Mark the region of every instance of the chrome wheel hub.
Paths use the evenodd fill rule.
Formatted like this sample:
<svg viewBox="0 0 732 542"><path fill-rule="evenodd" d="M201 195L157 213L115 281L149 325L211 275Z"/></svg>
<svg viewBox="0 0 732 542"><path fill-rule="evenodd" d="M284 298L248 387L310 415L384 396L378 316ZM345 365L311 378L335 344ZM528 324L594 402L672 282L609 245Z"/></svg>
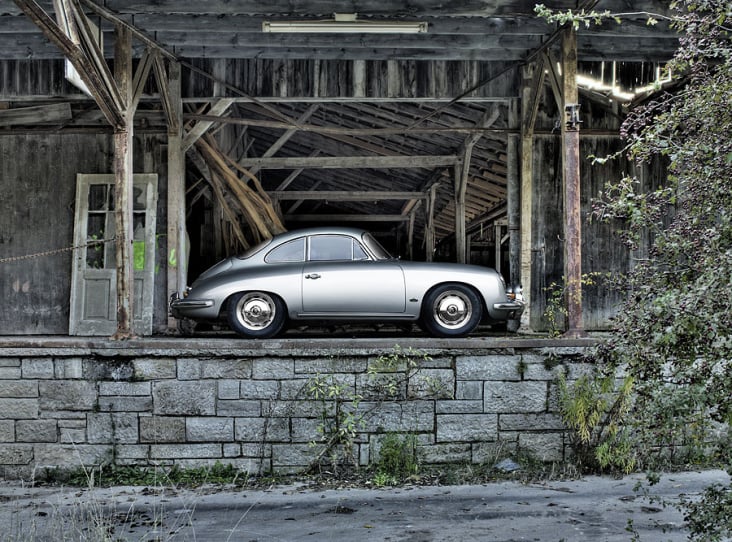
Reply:
<svg viewBox="0 0 732 542"><path fill-rule="evenodd" d="M249 294L244 296L240 299L237 307L237 311L241 324L248 329L253 330L261 329L266 327L273 321L276 309L271 297L261 294Z"/></svg>
<svg viewBox="0 0 732 542"><path fill-rule="evenodd" d="M454 291L448 291L437 299L434 306L434 315L436 319L442 326L453 329L458 328L465 324L470 318L472 314L472 308L469 300L458 292Z"/></svg>

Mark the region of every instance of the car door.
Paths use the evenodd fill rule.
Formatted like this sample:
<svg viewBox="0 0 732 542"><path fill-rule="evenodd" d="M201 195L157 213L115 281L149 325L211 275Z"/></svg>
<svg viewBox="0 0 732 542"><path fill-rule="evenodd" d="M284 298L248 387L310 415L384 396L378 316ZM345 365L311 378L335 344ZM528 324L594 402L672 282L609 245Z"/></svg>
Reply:
<svg viewBox="0 0 732 542"><path fill-rule="evenodd" d="M403 313L405 309L405 288L403 271L397 260L371 260L359 242L352 237L344 235L316 235L309 238L309 258L303 269L302 280L303 309L305 314L359 314L363 315Z"/></svg>

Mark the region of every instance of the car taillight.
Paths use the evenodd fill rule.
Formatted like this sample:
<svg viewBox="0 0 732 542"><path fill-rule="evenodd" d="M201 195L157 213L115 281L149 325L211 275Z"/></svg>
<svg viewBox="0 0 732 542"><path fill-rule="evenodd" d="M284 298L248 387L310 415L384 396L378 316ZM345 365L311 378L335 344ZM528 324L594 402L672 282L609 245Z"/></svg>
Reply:
<svg viewBox="0 0 732 542"><path fill-rule="evenodd" d="M522 287L519 285L513 286L508 288L506 293L509 300L514 301L523 299L522 292Z"/></svg>

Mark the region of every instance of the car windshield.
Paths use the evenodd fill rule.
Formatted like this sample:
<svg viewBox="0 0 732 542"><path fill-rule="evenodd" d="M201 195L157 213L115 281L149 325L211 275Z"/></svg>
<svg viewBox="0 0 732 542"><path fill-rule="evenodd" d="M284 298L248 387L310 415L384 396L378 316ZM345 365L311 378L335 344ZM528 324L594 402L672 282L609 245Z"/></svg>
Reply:
<svg viewBox="0 0 732 542"><path fill-rule="evenodd" d="M392 257L386 249L369 233L365 233L362 239L364 243L368 248L374 256L375 260L385 260L392 259Z"/></svg>

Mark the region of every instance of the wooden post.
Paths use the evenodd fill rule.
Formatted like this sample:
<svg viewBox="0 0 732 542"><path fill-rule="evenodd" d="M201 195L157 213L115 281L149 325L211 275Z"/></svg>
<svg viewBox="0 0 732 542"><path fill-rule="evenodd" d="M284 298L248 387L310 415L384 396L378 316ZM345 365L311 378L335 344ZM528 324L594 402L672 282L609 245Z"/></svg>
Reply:
<svg viewBox="0 0 732 542"><path fill-rule="evenodd" d="M168 211L167 238L167 270L168 292L169 296L176 292L181 296L186 285L187 260L186 231L185 170L183 146L181 85L181 67L179 63L170 61L165 81L159 81L159 84L164 85L169 111L167 110L168 136L167 159L168 163L167 174L167 207ZM171 318L168 323L168 327L172 329L177 326L177 321Z"/></svg>
<svg viewBox="0 0 732 542"><path fill-rule="evenodd" d="M584 337L582 316L581 229L580 170L579 128L580 124L577 82L577 33L572 28L564 29L562 40L562 70L564 113L564 120L562 127L564 182L564 202L565 222L564 226L565 248L565 278L566 304L568 316L568 328L564 336L571 337Z"/></svg>
<svg viewBox="0 0 732 542"><path fill-rule="evenodd" d="M519 155L520 133L509 133L507 144L507 200L509 247L509 281L511 285L518 285L521 281L520 267L521 257L521 184L519 172ZM520 122L519 105L518 100L511 100L509 107L509 126L513 128L518 127Z"/></svg>
<svg viewBox="0 0 732 542"><path fill-rule="evenodd" d="M426 213L425 220L426 225L425 238L425 261L430 262L434 260L435 239L434 216L434 209L437 189L440 184L436 182L429 188L427 203L425 206Z"/></svg>
<svg viewBox="0 0 732 542"><path fill-rule="evenodd" d="M532 234L533 216L533 140L537 113L541 94L544 84L544 58L539 62L530 64L524 67L522 72L521 107L520 160L520 226L521 230L520 241L520 278L526 307L521 317L520 327L530 330L531 314L533 256L533 238Z"/></svg>
<svg viewBox="0 0 732 542"><path fill-rule="evenodd" d="M469 162L464 161L455 165L454 172L454 188L455 210L455 227L456 259L457 263L466 263L466 234L465 199L467 184L467 174L465 170L469 167Z"/></svg>
<svg viewBox="0 0 732 542"><path fill-rule="evenodd" d="M133 200L132 196L133 178L133 124L134 108L132 104L132 57L131 34L126 27L118 25L116 29L115 58L115 78L118 90L126 109L123 113L124 121L122 125L114 127L115 217L117 284L117 329L113 339L126 339L134 336L133 326L134 312L133 304L134 294L134 276L132 252L133 234Z"/></svg>

